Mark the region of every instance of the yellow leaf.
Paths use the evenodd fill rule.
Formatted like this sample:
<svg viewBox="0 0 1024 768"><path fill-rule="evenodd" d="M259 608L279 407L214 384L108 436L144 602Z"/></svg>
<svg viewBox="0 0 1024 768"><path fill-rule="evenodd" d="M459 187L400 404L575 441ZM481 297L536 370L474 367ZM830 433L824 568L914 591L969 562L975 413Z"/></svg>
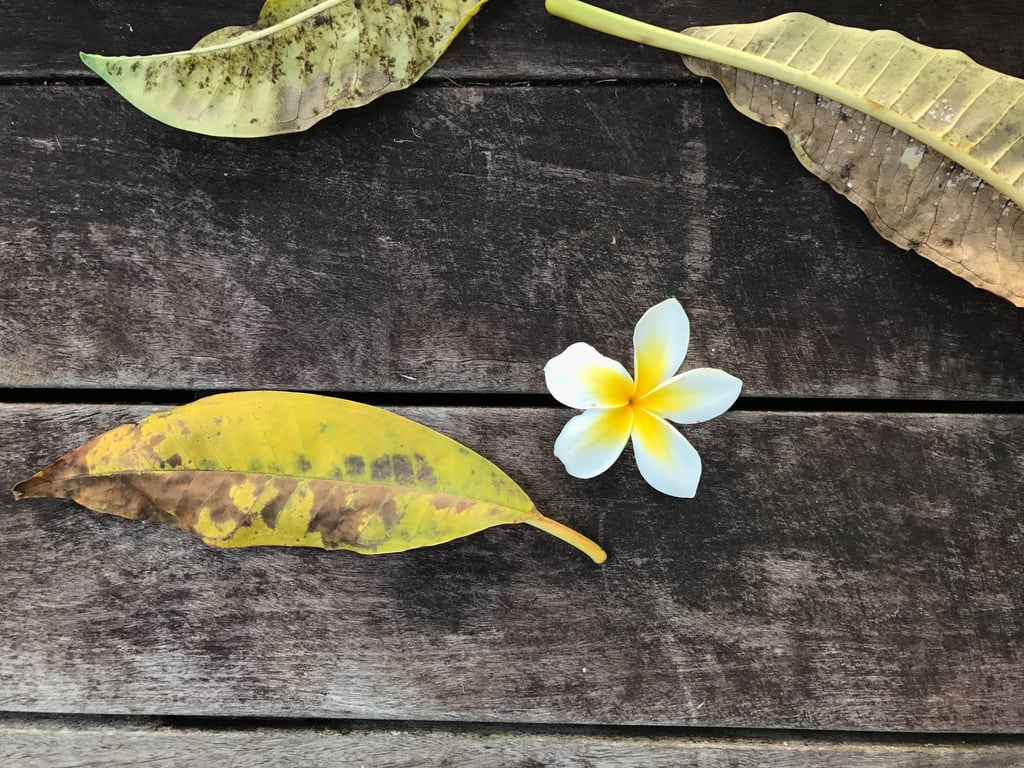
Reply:
<svg viewBox="0 0 1024 768"><path fill-rule="evenodd" d="M546 0L549 12L607 33L681 53L692 72L719 80L736 109L749 117L786 131L795 154L806 167L862 209L878 232L901 247L913 250L976 285L1024 307L1024 81L983 67L959 51L931 49L890 30L871 31L834 25L808 14L790 13L758 23L695 27L676 33L598 9L576 0Z"/></svg>
<svg viewBox="0 0 1024 768"><path fill-rule="evenodd" d="M245 392L217 395L100 434L13 489L17 498L48 496L70 498L91 509L131 519L166 522L191 531L212 547L271 545L346 549L365 554L397 552L441 543L505 523L526 523L546 531L587 553L595 562L603 562L606 554L590 539L542 515L517 484L490 462L451 439L417 423L378 408L335 398L287 392Z"/></svg>
<svg viewBox="0 0 1024 768"><path fill-rule="evenodd" d="M338 109L362 106L384 94L408 87L429 70L486 0L267 0L255 24L229 27L208 34L191 50L159 55L109 57L83 53L81 59L131 103L150 116L178 128L208 135L238 137L256 137L304 130Z"/></svg>

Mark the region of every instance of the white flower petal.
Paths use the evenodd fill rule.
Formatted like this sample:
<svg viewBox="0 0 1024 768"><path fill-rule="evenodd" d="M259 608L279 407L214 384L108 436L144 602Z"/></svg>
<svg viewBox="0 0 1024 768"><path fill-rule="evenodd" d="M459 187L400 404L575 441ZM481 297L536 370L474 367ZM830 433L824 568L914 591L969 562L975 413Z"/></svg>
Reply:
<svg viewBox="0 0 1024 768"><path fill-rule="evenodd" d="M544 369L547 388L559 402L571 407L581 409L621 406L628 402L634 390L633 379L620 363L602 355L590 345L580 342L569 346L564 352L548 361Z"/></svg>
<svg viewBox="0 0 1024 768"><path fill-rule="evenodd" d="M554 450L555 456L561 460L570 475L580 478L591 478L600 474L609 468L619 456L629 438L633 422L633 409L629 406L614 408L589 410L571 419L565 426L556 440Z"/></svg>
<svg viewBox="0 0 1024 768"><path fill-rule="evenodd" d="M636 396L642 396L675 374L686 355L689 339L689 320L678 300L671 298L656 305L648 310L638 322L634 332L634 371L636 379Z"/></svg>
<svg viewBox="0 0 1024 768"><path fill-rule="evenodd" d="M648 483L658 491L675 497L690 498L695 496L701 473L701 461L697 452L687 440L666 421L640 408L635 408L632 436L636 463L641 474Z"/></svg>
<svg viewBox="0 0 1024 768"><path fill-rule="evenodd" d="M730 408L739 396L742 386L741 380L719 369L701 368L688 371L667 381L636 402L637 405L659 416L681 424L693 424L709 420L720 415Z"/></svg>

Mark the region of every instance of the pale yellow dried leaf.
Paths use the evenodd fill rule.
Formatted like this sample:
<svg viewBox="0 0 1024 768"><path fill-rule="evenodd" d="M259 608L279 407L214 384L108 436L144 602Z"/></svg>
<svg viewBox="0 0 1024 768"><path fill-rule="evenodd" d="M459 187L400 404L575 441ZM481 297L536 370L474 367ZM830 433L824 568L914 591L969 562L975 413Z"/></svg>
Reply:
<svg viewBox="0 0 1024 768"><path fill-rule="evenodd" d="M790 14L756 24L693 28L684 34L761 57L794 73L786 80L695 57L684 57L693 72L719 80L736 109L752 118L785 131L798 158L810 170L861 208L879 233L901 247L914 250L975 285L1024 307L1024 81L983 67L959 51L931 49L889 30L871 31L837 26L805 14Z"/></svg>
<svg viewBox="0 0 1024 768"><path fill-rule="evenodd" d="M889 30L871 31L834 25L807 14L793 13L752 24L694 27L678 33L609 12L577 0L546 0L546 8L553 14L609 34L678 52L696 74L720 80L735 107L751 118L785 130L801 163L865 211L876 230L901 247L912 249L976 285L1024 307L1024 81L983 67L960 51L932 49Z"/></svg>
<svg viewBox="0 0 1024 768"><path fill-rule="evenodd" d="M208 34L191 50L159 55L110 57L82 53L83 62L101 76L126 99L148 115L177 128L214 136L257 137L304 130L339 109L361 106L385 94L408 87L428 71L486 0L267 0L256 23L248 26L231 26Z"/></svg>

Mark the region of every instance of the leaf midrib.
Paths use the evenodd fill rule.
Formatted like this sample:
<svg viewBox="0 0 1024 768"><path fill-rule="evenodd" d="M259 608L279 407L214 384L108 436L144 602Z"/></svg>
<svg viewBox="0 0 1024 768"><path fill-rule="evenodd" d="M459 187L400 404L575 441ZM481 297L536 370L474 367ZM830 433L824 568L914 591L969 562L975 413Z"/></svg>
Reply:
<svg viewBox="0 0 1024 768"><path fill-rule="evenodd" d="M298 25L313 17L341 4L342 0L326 0L317 5L285 20L269 27L248 32L232 40L207 47L143 56L113 57L106 59L112 61L118 58L129 58L133 60L142 61L211 53L238 47L276 34L282 30Z"/></svg>
<svg viewBox="0 0 1024 768"><path fill-rule="evenodd" d="M345 480L331 477L296 475L284 473L258 472L218 468L212 469L191 468L187 469L151 469L96 473L83 473L66 479L112 478L129 475L198 473L205 472L244 475L248 477L267 478L285 478L297 480L319 480L333 483L359 485L367 487L388 488L397 489L429 496L446 496L490 505L517 513L529 512L493 500L447 491L433 491L414 486Z"/></svg>
<svg viewBox="0 0 1024 768"><path fill-rule="evenodd" d="M936 134L924 129L899 113L808 72L740 50L655 26L574 0L546 0L547 10L552 14L601 32L684 55L703 59L781 81L820 95L863 113L910 136L954 161L1015 203L1024 207L1024 190L1018 189L988 166L944 141ZM786 14L805 17L809 14Z"/></svg>

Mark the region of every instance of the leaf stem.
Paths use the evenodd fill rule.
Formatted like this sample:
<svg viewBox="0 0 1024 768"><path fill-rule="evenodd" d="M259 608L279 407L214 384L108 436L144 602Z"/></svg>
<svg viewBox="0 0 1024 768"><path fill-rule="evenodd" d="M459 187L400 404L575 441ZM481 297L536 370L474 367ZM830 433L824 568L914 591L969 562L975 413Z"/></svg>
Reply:
<svg viewBox="0 0 1024 768"><path fill-rule="evenodd" d="M523 522L546 532L582 551L596 563L601 565L607 558L607 554L599 545L584 535L565 525L538 513L538 517L524 520Z"/></svg>
<svg viewBox="0 0 1024 768"><path fill-rule="evenodd" d="M638 43L648 45L686 56L691 56L724 65L738 68L824 93L819 87L823 84L827 88L830 84L810 74L756 54L650 24L600 8L578 0L546 0L545 6L549 13L591 29ZM845 92L835 87L840 96ZM807 14L788 14L794 16Z"/></svg>
<svg viewBox="0 0 1024 768"><path fill-rule="evenodd" d="M590 29L635 42L652 46L687 55L697 55L692 44L694 39L678 33L599 8L578 0L546 0L545 5L547 11L554 16L573 22Z"/></svg>
<svg viewBox="0 0 1024 768"><path fill-rule="evenodd" d="M864 113L904 133L943 154L1019 205L1024 205L1024 191L1015 187L1012 181L979 159L944 139L944 135L928 129L902 113L868 98L867 93L856 92L834 81L762 56L649 24L593 6L579 0L545 0L546 9L553 15L603 33L677 53L744 70L802 88ZM738 105L740 111L752 118L764 121ZM807 14L786 14L795 18Z"/></svg>
<svg viewBox="0 0 1024 768"><path fill-rule="evenodd" d="M591 29L638 43L648 45L686 56L694 57L773 78L821 93L834 100L846 103L843 97L851 93L809 73L797 70L785 64L738 49L653 25L594 6L579 0L546 0L545 6L549 13ZM869 105L865 103L863 111L871 112ZM861 104L847 104L860 109Z"/></svg>

